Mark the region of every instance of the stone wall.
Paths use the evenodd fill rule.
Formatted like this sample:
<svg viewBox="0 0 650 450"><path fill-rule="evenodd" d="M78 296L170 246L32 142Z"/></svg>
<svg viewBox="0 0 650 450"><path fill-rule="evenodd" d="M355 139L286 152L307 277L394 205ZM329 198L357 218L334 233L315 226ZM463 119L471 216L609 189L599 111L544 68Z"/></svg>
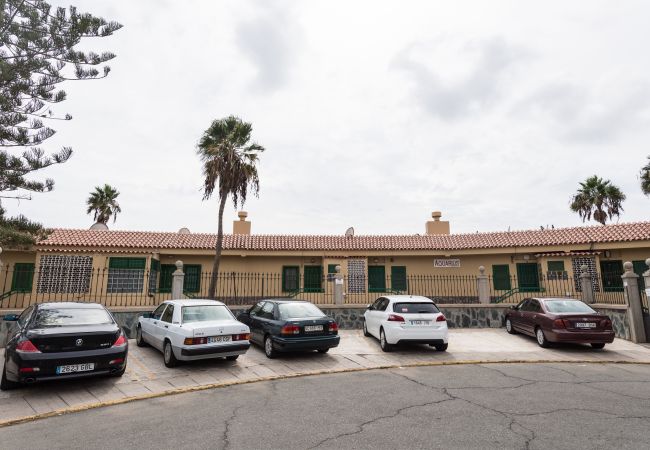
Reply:
<svg viewBox="0 0 650 450"><path fill-rule="evenodd" d="M630 340L631 335L630 334L629 318L627 312L627 307L622 308L620 307L615 307L600 305L590 305L596 310L610 317L616 337L628 340Z"/></svg>

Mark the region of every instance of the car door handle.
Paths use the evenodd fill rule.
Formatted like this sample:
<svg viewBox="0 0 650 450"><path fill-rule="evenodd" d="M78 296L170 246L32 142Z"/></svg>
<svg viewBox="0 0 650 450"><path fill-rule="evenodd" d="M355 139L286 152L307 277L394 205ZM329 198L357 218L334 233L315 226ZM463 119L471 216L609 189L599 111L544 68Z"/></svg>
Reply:
<svg viewBox="0 0 650 450"><path fill-rule="evenodd" d="M155 321L152 323L155 325L157 325L157 322Z"/></svg>
<svg viewBox="0 0 650 450"><path fill-rule="evenodd" d="M164 325L165 328L168 328L168 325Z"/></svg>

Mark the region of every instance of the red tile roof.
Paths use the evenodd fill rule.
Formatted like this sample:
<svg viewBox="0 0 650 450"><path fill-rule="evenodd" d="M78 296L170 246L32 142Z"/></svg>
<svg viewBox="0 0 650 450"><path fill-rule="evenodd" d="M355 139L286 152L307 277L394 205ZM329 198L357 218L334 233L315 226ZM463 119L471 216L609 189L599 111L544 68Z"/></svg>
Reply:
<svg viewBox="0 0 650 450"><path fill-rule="evenodd" d="M443 235L360 235L349 238L344 236L322 235L224 235L224 250L278 251L287 250L447 250L575 245L593 243L643 241L650 240L650 221L602 226L593 226L526 231L495 232ZM132 251L136 249L190 249L207 250L215 247L216 234L161 232L111 231L100 231L65 229L56 229L49 237L36 245L39 250L53 250L66 251L103 248L118 251Z"/></svg>

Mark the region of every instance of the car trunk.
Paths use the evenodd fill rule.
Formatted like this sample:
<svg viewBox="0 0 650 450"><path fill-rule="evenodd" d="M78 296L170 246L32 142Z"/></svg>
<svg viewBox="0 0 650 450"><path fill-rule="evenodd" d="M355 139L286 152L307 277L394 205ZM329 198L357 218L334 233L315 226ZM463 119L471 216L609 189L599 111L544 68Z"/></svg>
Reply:
<svg viewBox="0 0 650 450"><path fill-rule="evenodd" d="M119 336L119 328L113 324L106 325L80 326L68 326L52 327L36 329L30 331L27 336L30 341L43 353L66 352L70 352L110 348Z"/></svg>
<svg viewBox="0 0 650 450"><path fill-rule="evenodd" d="M287 320L287 324L295 325L300 328L300 333L296 334L288 335L288 337L322 336L326 336L338 333L334 332L329 332L329 325L335 322L328 317L307 317L305 318L292 318Z"/></svg>
<svg viewBox="0 0 650 450"><path fill-rule="evenodd" d="M246 326L234 320L221 320L217 321L208 321L185 323L181 327L192 331L192 337L208 337L215 336L234 335L244 333L246 333Z"/></svg>
<svg viewBox="0 0 650 450"><path fill-rule="evenodd" d="M578 314L558 314L558 317L564 321L565 328L570 331L578 331L582 332L591 330L598 331L602 331L606 329L611 329L611 325L606 328L605 323L608 318L602 315Z"/></svg>
<svg viewBox="0 0 650 450"><path fill-rule="evenodd" d="M404 318L405 322L401 327L408 328L438 328L442 327L445 323L444 321L438 322L436 320L442 313L399 313L400 316Z"/></svg>

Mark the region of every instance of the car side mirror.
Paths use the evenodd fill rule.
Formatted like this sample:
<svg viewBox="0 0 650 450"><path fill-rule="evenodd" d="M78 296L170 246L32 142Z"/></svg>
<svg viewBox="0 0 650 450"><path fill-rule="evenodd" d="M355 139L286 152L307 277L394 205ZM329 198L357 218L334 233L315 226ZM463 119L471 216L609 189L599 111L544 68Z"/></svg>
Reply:
<svg viewBox="0 0 650 450"><path fill-rule="evenodd" d="M146 318L152 318L153 314L151 313L145 313L141 315L143 316L141 317Z"/></svg>
<svg viewBox="0 0 650 450"><path fill-rule="evenodd" d="M371 305L367 305L366 309L369 310L373 310L373 306Z"/></svg>
<svg viewBox="0 0 650 450"><path fill-rule="evenodd" d="M4 322L5 321L18 321L19 317L19 315L15 314L8 314L3 317Z"/></svg>
<svg viewBox="0 0 650 450"><path fill-rule="evenodd" d="M519 309L517 307L517 305L514 305L510 307L510 309L515 310Z"/></svg>

